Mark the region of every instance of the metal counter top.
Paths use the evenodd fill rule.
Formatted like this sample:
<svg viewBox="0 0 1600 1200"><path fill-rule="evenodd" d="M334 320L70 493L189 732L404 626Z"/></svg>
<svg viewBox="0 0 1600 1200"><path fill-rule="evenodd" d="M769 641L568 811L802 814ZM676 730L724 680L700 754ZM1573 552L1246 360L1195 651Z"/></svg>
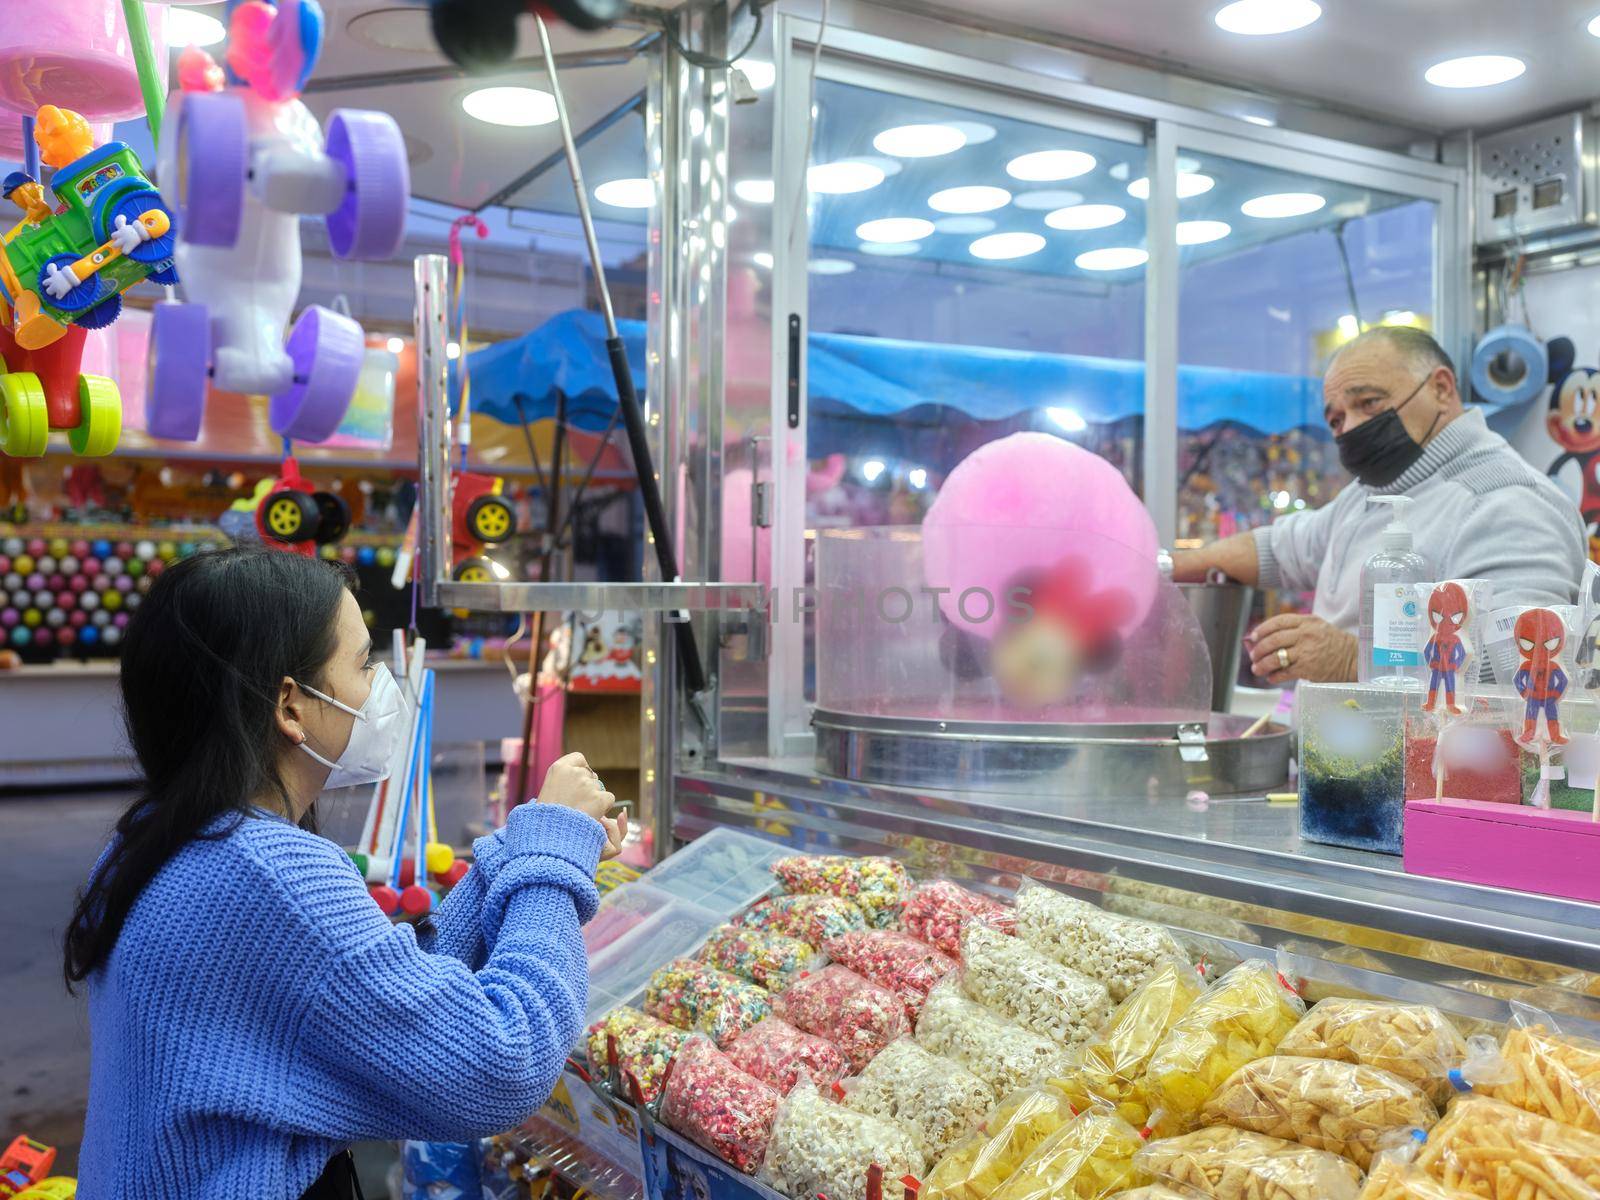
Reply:
<svg viewBox="0 0 1600 1200"><path fill-rule="evenodd" d="M1298 836L1298 806L1269 804L1265 798L1212 800L1202 808L1174 795L1076 799L891 788L820 777L806 757L729 761L674 777L674 833L690 839L722 823L765 830L793 844L857 852L891 851L923 872L938 869L939 860L957 859L980 873L1042 874L1092 889L1162 896L1165 889L1217 899L1216 911L1248 915L1262 907L1290 916L1276 928L1328 939L1330 924L1359 926L1417 942L1399 953L1427 958L1434 943L1533 960L1571 970L1600 972L1600 906L1409 875L1396 857L1303 843Z"/></svg>

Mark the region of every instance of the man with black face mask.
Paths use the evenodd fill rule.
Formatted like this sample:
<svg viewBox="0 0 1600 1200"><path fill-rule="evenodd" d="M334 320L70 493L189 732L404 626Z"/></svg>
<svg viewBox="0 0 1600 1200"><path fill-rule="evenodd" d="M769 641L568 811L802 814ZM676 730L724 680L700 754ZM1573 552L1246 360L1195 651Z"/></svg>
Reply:
<svg viewBox="0 0 1600 1200"><path fill-rule="evenodd" d="M1336 441L1342 465L1355 478L1324 507L1284 515L1270 525L1174 557L1178 581L1198 581L1214 568L1243 583L1315 593L1312 615L1288 614L1269 619L1254 630L1246 646L1254 673L1276 686L1302 679L1323 683L1357 679L1357 632L1360 615L1360 573L1391 516L1387 506L1368 504L1370 496L1404 494L1415 501L1408 515L1416 549L1430 564L1433 579L1470 578L1493 580L1496 606L1574 603L1586 553L1582 523L1571 500L1487 427L1482 412L1464 408L1451 359L1430 335L1414 328L1382 326L1364 332L1336 353L1324 378L1325 419Z"/></svg>

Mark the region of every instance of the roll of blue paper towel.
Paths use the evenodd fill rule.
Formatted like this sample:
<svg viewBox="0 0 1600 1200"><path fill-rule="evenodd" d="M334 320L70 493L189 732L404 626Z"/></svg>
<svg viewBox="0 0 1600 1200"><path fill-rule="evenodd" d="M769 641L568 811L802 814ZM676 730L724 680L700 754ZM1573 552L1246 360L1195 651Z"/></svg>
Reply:
<svg viewBox="0 0 1600 1200"><path fill-rule="evenodd" d="M1477 344L1472 360L1471 379L1476 398L1491 405L1510 406L1522 404L1536 397L1548 384L1548 357L1544 344L1525 326L1503 325L1489 331Z"/></svg>

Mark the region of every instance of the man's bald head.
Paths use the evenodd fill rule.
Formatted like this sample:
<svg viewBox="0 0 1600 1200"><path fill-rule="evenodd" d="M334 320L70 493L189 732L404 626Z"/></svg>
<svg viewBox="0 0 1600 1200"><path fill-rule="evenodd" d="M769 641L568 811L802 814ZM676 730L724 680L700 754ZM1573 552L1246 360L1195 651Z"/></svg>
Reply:
<svg viewBox="0 0 1600 1200"><path fill-rule="evenodd" d="M1358 335L1333 355L1324 378L1325 419L1335 436L1348 432L1368 420L1413 398L1398 414L1412 436L1421 442L1463 411L1452 360L1435 339L1423 330L1400 326L1376 326Z"/></svg>

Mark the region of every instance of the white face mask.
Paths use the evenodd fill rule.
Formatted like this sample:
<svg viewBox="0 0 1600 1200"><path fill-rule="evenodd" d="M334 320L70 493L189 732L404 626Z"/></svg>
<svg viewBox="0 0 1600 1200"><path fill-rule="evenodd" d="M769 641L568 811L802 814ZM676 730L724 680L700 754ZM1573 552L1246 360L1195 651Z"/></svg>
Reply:
<svg viewBox="0 0 1600 1200"><path fill-rule="evenodd" d="M347 745L336 762L328 760L303 740L299 747L317 762L331 769L324 786L328 790L374 783L390 775L392 761L406 730L404 697L386 664L380 663L376 669L369 694L359 711L332 697L296 681L300 689L354 716L356 720Z"/></svg>

